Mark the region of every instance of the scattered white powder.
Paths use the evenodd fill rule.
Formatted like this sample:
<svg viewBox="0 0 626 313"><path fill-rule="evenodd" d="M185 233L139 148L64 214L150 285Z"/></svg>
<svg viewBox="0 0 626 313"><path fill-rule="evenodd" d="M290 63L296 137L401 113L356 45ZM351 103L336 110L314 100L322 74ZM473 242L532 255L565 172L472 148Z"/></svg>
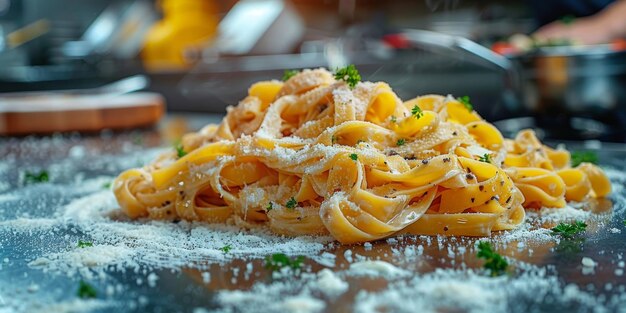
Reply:
<svg viewBox="0 0 626 313"><path fill-rule="evenodd" d="M33 210L0 221L0 231L19 237L30 237L44 241L48 238L64 238L57 245L46 249L30 260L3 258L1 266L9 266L16 262L28 263L30 267L46 272L100 279L112 271L134 271L133 284L152 287L162 282L154 269L198 269L203 283L210 284L211 276L206 263L224 264L243 259L242 267L232 269L234 285L241 279L248 280L255 271L252 263L272 253L285 253L292 256L303 255L327 268L312 274L309 267L300 274L255 283L250 290L216 290L215 300L220 309L211 312L291 312L314 313L337 309L335 300L357 294L353 312L507 312L519 308L519 303L540 303L544 299L550 299L563 306L579 308L583 311L607 312L622 308L626 300L623 284L612 285L610 289L621 291L615 295L601 296L575 285L562 285L558 276L551 272L515 261L517 270L510 276L492 278L466 269L467 250L473 251L467 240L453 237L416 237L415 245L407 243L404 238L390 239L386 243L395 246L375 258L386 259L390 254L410 265L420 260L441 262L462 269L437 269L433 272L422 274L374 258L356 247L354 251L347 249L343 255L348 264L348 270L338 272L336 254L326 251L334 245L329 237L300 237L290 238L274 235L265 227L246 230L231 226L188 222L130 221L121 215L111 191L101 189L113 177L102 177L86 180L79 175L74 185L43 184L0 195L0 202L16 202L23 198L23 194L41 188L70 193L75 200L62 203L51 212L39 215ZM539 244L558 243L558 237L552 236L550 229L536 228L536 224L589 219L592 214L571 205L561 209L543 209L536 213L529 212L527 222L517 229L493 234L496 247L511 245L518 249L529 249ZM113 300L64 300L51 303L49 299L29 303L24 301L16 307L18 312L78 312L110 309L117 304ZM614 185L614 213L624 209L623 187L626 183L626 177L622 171L606 170ZM324 160L330 160L340 149L316 145L311 148ZM282 160L297 164L301 156L288 149L275 149ZM362 280L387 280L388 284L377 284L382 290L362 291ZM29 284L21 291L37 298L45 286ZM583 268L592 273L598 263L586 256L581 261ZM121 285L108 285L103 294L113 296L124 291ZM90 154L88 149L76 148L69 155L76 158ZM139 295L130 310L148 303L148 298ZM616 262L615 276L624 276L624 261ZM92 247L76 248L76 238L94 243ZM67 172L66 165L51 167L51 174ZM442 254L436 260L427 252L438 248ZM114 163L135 166L135 160L126 160ZM373 244L365 243L362 250L371 251ZM232 247L228 254L220 249L227 245ZM620 228L611 228L608 232L620 234ZM250 193L250 202L260 196ZM194 312L209 312L197 307Z"/></svg>
<svg viewBox="0 0 626 313"><path fill-rule="evenodd" d="M328 269L324 269L316 274L302 273L300 279L295 279L290 275L284 276L278 275L276 280L267 284L258 282L249 290L223 290L218 292L216 299L222 308L217 312L259 312L260 308L265 312L289 312L312 313L325 311L327 305L323 298L332 301L347 291L349 287L348 283L342 280L339 276Z"/></svg>
<svg viewBox="0 0 626 313"><path fill-rule="evenodd" d="M433 272L422 275L418 275L407 281L392 282L383 292L372 292L360 291L356 298L354 312L361 313L396 312L400 313L407 312L497 312L525 311L519 304L537 303L546 297L550 298L553 304L572 306L577 308L576 312L584 312L588 311L599 312L610 311L600 298L591 293L581 290L575 285L568 285L562 288L557 276L547 275L544 270L532 269L512 277L507 276L491 277L479 274L472 271L450 270L438 269ZM614 296L606 301L616 308L626 299L622 296Z"/></svg>
<svg viewBox="0 0 626 313"><path fill-rule="evenodd" d="M367 251L371 250L373 246L370 242L366 242L365 244L364 242L364 246L363 244L365 250Z"/></svg>
<svg viewBox="0 0 626 313"><path fill-rule="evenodd" d="M94 299L82 300L81 298L72 300L50 304L46 304L32 303L28 305L28 312L37 313L46 313L50 312L61 313L78 313L94 311L107 309L112 307L116 302Z"/></svg>
<svg viewBox="0 0 626 313"><path fill-rule="evenodd" d="M564 222L568 222L578 220L585 220L589 219L592 213L591 212L575 208L570 205L568 205L563 208L544 208L539 211L539 215L538 220L541 222L557 223ZM534 213L531 213L530 216L532 219Z"/></svg>
<svg viewBox="0 0 626 313"><path fill-rule="evenodd" d="M594 260L588 257L583 257L581 261L581 264L585 267L595 267L597 264Z"/></svg>
<svg viewBox="0 0 626 313"><path fill-rule="evenodd" d="M356 276L380 276L388 278L394 278L406 276L410 276L410 272L397 267L387 262L377 260L373 261L362 261L354 263L350 265L349 274Z"/></svg>
<svg viewBox="0 0 626 313"><path fill-rule="evenodd" d="M291 297L284 300L281 304L281 306L284 312L303 313L311 313L320 312L325 309L326 305L323 301L313 298L305 296L299 296L295 297Z"/></svg>
<svg viewBox="0 0 626 313"><path fill-rule="evenodd" d="M508 243L517 242L523 246L525 242L558 242L559 239L551 234L551 230L545 228L530 226L532 225L528 223L524 223L515 229L510 231L505 231L500 234L495 235L495 241L501 243Z"/></svg>
<svg viewBox="0 0 626 313"><path fill-rule="evenodd" d="M58 219L19 219L0 222L0 227L18 232L29 232L38 231L51 236L69 222L77 228L82 230L93 243L93 247L77 248L73 242L73 248L62 251L49 252L31 261L28 265L50 271L70 274L77 271L89 276L90 270L109 267L122 268L126 267L137 268L141 267L156 268L181 268L197 262L215 261L222 262L245 255L249 258L262 258L273 253L284 253L290 255L304 255L314 260L321 259L328 259L327 255L323 258L320 255L326 243L331 242L329 237L296 237L292 238L275 236L266 227L245 231L233 226L184 222L174 223L162 221L125 221L119 222L111 219L109 215L115 215L115 199L109 191L103 191L71 202L60 210ZM220 249L229 244L232 249L227 255Z"/></svg>
<svg viewBox="0 0 626 313"><path fill-rule="evenodd" d="M332 271L328 269L324 269L318 273L317 286L321 292L325 293L329 297L337 297L347 291L349 287L348 283L342 280Z"/></svg>

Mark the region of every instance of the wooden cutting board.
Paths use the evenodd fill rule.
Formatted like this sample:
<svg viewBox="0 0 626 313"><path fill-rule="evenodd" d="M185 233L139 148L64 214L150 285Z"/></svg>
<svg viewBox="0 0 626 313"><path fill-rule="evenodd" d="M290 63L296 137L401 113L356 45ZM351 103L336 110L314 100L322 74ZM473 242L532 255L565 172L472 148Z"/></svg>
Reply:
<svg viewBox="0 0 626 313"><path fill-rule="evenodd" d="M156 123L163 115L165 108L165 99L158 93L140 92L125 94L103 94L95 95L52 93L21 94L0 94L0 135L18 135L39 134L74 131L86 132L99 131L103 129L120 129L147 126Z"/></svg>

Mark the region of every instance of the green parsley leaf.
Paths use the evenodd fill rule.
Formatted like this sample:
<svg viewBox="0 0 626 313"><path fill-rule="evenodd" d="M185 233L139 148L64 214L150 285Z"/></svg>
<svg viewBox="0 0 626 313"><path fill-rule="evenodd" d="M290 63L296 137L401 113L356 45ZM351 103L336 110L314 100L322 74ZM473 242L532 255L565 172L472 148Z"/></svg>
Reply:
<svg viewBox="0 0 626 313"><path fill-rule="evenodd" d="M278 271L283 268L288 267L294 270L300 269L304 260L304 256L299 256L294 258L290 258L290 257L282 253L274 254L266 256L265 263L265 268L274 271Z"/></svg>
<svg viewBox="0 0 626 313"><path fill-rule="evenodd" d="M27 184L33 184L47 182L49 181L49 175L47 171L43 170L37 173L26 171L24 174L24 182Z"/></svg>
<svg viewBox="0 0 626 313"><path fill-rule="evenodd" d="M354 153L353 153L349 155L350 158L355 161L358 159L358 155Z"/></svg>
<svg viewBox="0 0 626 313"><path fill-rule="evenodd" d="M598 164L598 157L596 153L589 151L580 151L576 152L571 153L571 160L570 162L572 167L576 167L582 163L585 162L596 164Z"/></svg>
<svg viewBox="0 0 626 313"><path fill-rule="evenodd" d="M351 88L355 87L357 83L361 81L361 77L358 71L355 66L351 64L346 67L339 69L336 70L334 75L335 79L340 80L344 80Z"/></svg>
<svg viewBox="0 0 626 313"><path fill-rule="evenodd" d="M94 243L90 242L79 240L77 244L77 247L82 248L88 247L92 247Z"/></svg>
<svg viewBox="0 0 626 313"><path fill-rule="evenodd" d="M411 111L413 116L418 119L422 117L423 116L423 112L419 106L415 105L412 109Z"/></svg>
<svg viewBox="0 0 626 313"><path fill-rule="evenodd" d="M269 202L266 208L266 212L268 212L272 210L273 208L273 203L271 202Z"/></svg>
<svg viewBox="0 0 626 313"><path fill-rule="evenodd" d="M491 163L491 155L487 153L483 154L485 155L479 157L479 160L480 162Z"/></svg>
<svg viewBox="0 0 626 313"><path fill-rule="evenodd" d="M227 245L219 249L223 251L223 253L227 253L232 249L231 245Z"/></svg>
<svg viewBox="0 0 626 313"><path fill-rule="evenodd" d="M298 203L297 202L294 197L291 197L288 201L285 206L289 209L294 209L296 208Z"/></svg>
<svg viewBox="0 0 626 313"><path fill-rule="evenodd" d="M582 233L586 230L587 224L581 221L576 221L570 224L564 223L560 223L555 227L551 229L553 235L559 235L564 238L572 238Z"/></svg>
<svg viewBox="0 0 626 313"><path fill-rule="evenodd" d="M97 293L95 288L82 280L79 283L79 287L77 291L77 296L84 299L91 298L95 298L97 297Z"/></svg>
<svg viewBox="0 0 626 313"><path fill-rule="evenodd" d="M338 142L338 137L334 135L332 135L331 140L332 144L334 144Z"/></svg>
<svg viewBox="0 0 626 313"><path fill-rule="evenodd" d="M392 115L390 119L392 123L396 123L397 121L397 120L396 116L394 116Z"/></svg>
<svg viewBox="0 0 626 313"><path fill-rule="evenodd" d="M184 149L183 145L181 143L177 143L175 146L175 147L177 154L178 158L180 158L184 157L187 153Z"/></svg>
<svg viewBox="0 0 626 313"><path fill-rule="evenodd" d="M560 20L559 20L562 24L569 25L573 24L576 19L576 17L570 14L568 15L566 15L560 18Z"/></svg>
<svg viewBox="0 0 626 313"><path fill-rule="evenodd" d="M485 241L480 241L478 245L478 250L477 257L481 258L486 260L484 267L485 269L489 270L492 276L497 276L501 275L505 272L508 267L508 263L506 259L499 254L494 251L490 243Z"/></svg>
<svg viewBox="0 0 626 313"><path fill-rule="evenodd" d="M458 101L464 105L468 110L470 112L474 111L473 106L470 102L470 97L468 96L463 96L458 98L457 97L457 102Z"/></svg>
<svg viewBox="0 0 626 313"><path fill-rule="evenodd" d="M626 226L626 220L623 221L624 226Z"/></svg>
<svg viewBox="0 0 626 313"><path fill-rule="evenodd" d="M406 142L407 141L403 138L401 138L397 140L396 145L399 146L403 146Z"/></svg>
<svg viewBox="0 0 626 313"><path fill-rule="evenodd" d="M144 141L142 136L138 134L133 134L132 136L132 140L133 144L137 145L138 146L143 146Z"/></svg>
<svg viewBox="0 0 626 313"><path fill-rule="evenodd" d="M285 70L282 79L283 81L287 81L288 80L299 73L299 71L297 70Z"/></svg>
<svg viewBox="0 0 626 313"><path fill-rule="evenodd" d="M102 186L103 189L110 189L112 184L113 183L109 181L109 182L104 183Z"/></svg>

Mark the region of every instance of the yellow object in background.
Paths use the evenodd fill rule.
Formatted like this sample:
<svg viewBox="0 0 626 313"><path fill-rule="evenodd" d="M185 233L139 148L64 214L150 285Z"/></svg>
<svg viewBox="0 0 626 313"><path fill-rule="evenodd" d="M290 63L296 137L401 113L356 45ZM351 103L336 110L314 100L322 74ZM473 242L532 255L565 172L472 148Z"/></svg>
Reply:
<svg viewBox="0 0 626 313"><path fill-rule="evenodd" d="M217 7L213 1L201 0L163 0L160 2L163 12L164 18L154 25L147 35L141 56L147 70L171 70L187 68L200 58L202 48L216 36L218 26Z"/></svg>

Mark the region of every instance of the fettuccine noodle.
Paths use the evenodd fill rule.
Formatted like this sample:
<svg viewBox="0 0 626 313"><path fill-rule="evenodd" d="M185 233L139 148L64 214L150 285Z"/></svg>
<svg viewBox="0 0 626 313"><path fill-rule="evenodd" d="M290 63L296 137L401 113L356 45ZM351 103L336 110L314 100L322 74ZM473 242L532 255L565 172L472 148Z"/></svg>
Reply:
<svg viewBox="0 0 626 313"><path fill-rule="evenodd" d="M247 97L234 107L229 107L221 124L207 126L198 132L185 135L181 141L186 155L179 157L175 151L166 153L149 166L125 171L114 182L114 193L123 211L131 218L180 219L246 225L266 223L275 233L287 235L329 234L342 243L353 243L380 239L397 233L483 236L495 231L512 229L524 222L525 208L564 207L567 200L582 201L589 197L603 197L610 193L610 183L600 168L587 162L575 168L569 167L570 153L564 150L555 150L541 144L532 130L521 131L514 140L504 139L498 130L461 102L449 96L426 95L402 102L385 82L361 82L352 88L323 69L303 71L284 82L264 81L251 86Z"/></svg>

